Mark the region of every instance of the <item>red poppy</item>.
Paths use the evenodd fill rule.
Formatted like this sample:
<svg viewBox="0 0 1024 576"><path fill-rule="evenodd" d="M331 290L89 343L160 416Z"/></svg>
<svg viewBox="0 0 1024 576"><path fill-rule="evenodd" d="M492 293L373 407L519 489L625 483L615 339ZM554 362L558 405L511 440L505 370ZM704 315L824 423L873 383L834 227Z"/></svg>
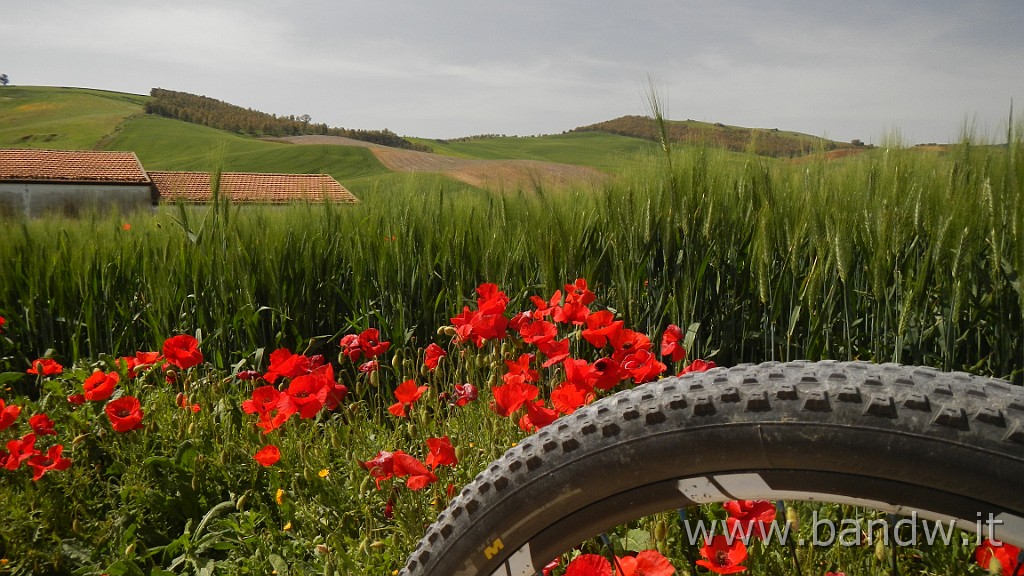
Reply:
<svg viewBox="0 0 1024 576"><path fill-rule="evenodd" d="M570 301L567 299L564 305L553 309L551 317L557 323L568 324L583 325L591 312L588 307L578 302Z"/></svg>
<svg viewBox="0 0 1024 576"><path fill-rule="evenodd" d="M713 537L710 542L706 541L700 552L702 558L695 563L719 574L729 574L744 571L746 567L738 565L747 558L747 548L740 539L733 539L731 545L725 535L720 534Z"/></svg>
<svg viewBox="0 0 1024 576"><path fill-rule="evenodd" d="M9 453L7 457L6 469L11 470L15 470L25 461L40 453L34 446L36 438L35 433L29 433L19 439L13 439L7 442L6 446Z"/></svg>
<svg viewBox="0 0 1024 576"><path fill-rule="evenodd" d="M21 407L13 404L9 405L5 405L4 399L0 399L0 430L3 430L9 427L16 421L19 416L21 411Z"/></svg>
<svg viewBox="0 0 1024 576"><path fill-rule="evenodd" d="M252 456L260 465L266 467L272 466L280 460L280 451L278 447L274 445L266 445Z"/></svg>
<svg viewBox="0 0 1024 576"><path fill-rule="evenodd" d="M379 367L379 362L375 360L370 360L360 365L358 368L359 371L365 373L369 373L377 371Z"/></svg>
<svg viewBox="0 0 1024 576"><path fill-rule="evenodd" d="M601 555L593 554L582 554L573 559L566 567L565 576L613 576L613 572L612 567L609 561Z"/></svg>
<svg viewBox="0 0 1024 576"><path fill-rule="evenodd" d="M998 561L1000 572L991 572L1008 576L1016 573L1018 561L1021 551L1018 547L1004 543L997 545L987 538L975 551L975 559L979 566L983 569L992 571L996 562Z"/></svg>
<svg viewBox="0 0 1024 576"><path fill-rule="evenodd" d="M406 486L410 489L416 491L421 489L436 481L437 477L421 462L415 458L401 451L397 451L393 453L394 463L393 468L395 477L409 477L406 481Z"/></svg>
<svg viewBox="0 0 1024 576"><path fill-rule="evenodd" d="M63 366L58 363L54 360L49 358L39 358L32 362L31 367L25 372L30 374L47 376L61 374L63 371Z"/></svg>
<svg viewBox="0 0 1024 576"><path fill-rule="evenodd" d="M202 363L204 359L202 353L198 348L198 341L193 337L186 334L182 334L166 339L163 345L162 353L169 363L183 370L187 369Z"/></svg>
<svg viewBox="0 0 1024 576"><path fill-rule="evenodd" d="M363 355L368 359L372 359L386 352L390 346L390 342L384 341L380 341L379 329L373 328L362 331L358 336L358 342Z"/></svg>
<svg viewBox="0 0 1024 576"><path fill-rule="evenodd" d="M543 576L550 576L550 573L556 569L560 564L560 558L556 558L544 566L542 570Z"/></svg>
<svg viewBox="0 0 1024 576"><path fill-rule="evenodd" d="M379 451L377 455L371 460L358 462L359 466L368 471L375 480L377 488L380 489L380 485L382 481L386 481L394 476L394 453L387 451Z"/></svg>
<svg viewBox="0 0 1024 576"><path fill-rule="evenodd" d="M106 401L112 396L116 385L119 381L119 375L115 372L105 373L99 370L92 373L83 383L85 399L89 401Z"/></svg>
<svg viewBox="0 0 1024 576"><path fill-rule="evenodd" d="M543 320L536 320L529 323L523 324L519 331L520 336L525 343L539 346L541 344L553 341L557 335L557 327L553 323Z"/></svg>
<svg viewBox="0 0 1024 576"><path fill-rule="evenodd" d="M534 305L536 309L531 315L538 320L551 315L559 308L562 300L562 295L561 290L556 290L549 300L544 300L542 297L535 295L530 296L530 300Z"/></svg>
<svg viewBox="0 0 1024 576"><path fill-rule="evenodd" d="M606 310L602 310L593 313L588 316L586 322L586 328L581 331L581 335L594 347L599 349L605 347L612 338L618 338L624 327L624 321L620 320L614 320L614 316L612 312Z"/></svg>
<svg viewBox="0 0 1024 576"><path fill-rule="evenodd" d="M751 535L765 540L769 531L768 525L775 520L776 512L776 507L771 501L763 500L741 500L723 502L723 507L729 515L727 519L727 527L731 536L746 540Z"/></svg>
<svg viewBox="0 0 1024 576"><path fill-rule="evenodd" d="M114 430L119 433L122 433L142 428L142 421L144 413L138 399L132 396L121 396L121 397L108 403L105 407L105 411L111 423Z"/></svg>
<svg viewBox="0 0 1024 576"><path fill-rule="evenodd" d="M577 278L573 284L568 284L564 285L566 293L566 302L577 303L586 306L595 301L596 297L589 289L586 280L582 278Z"/></svg>
<svg viewBox="0 0 1024 576"><path fill-rule="evenodd" d="M426 347L424 358L424 363L429 370L434 370L438 365L442 357L447 356L447 351L435 343L432 343Z"/></svg>
<svg viewBox="0 0 1024 576"><path fill-rule="evenodd" d="M569 382L564 382L551 392L551 401L554 408L561 414L571 414L577 409L593 401L595 397L591 389Z"/></svg>
<svg viewBox="0 0 1024 576"><path fill-rule="evenodd" d="M562 340L552 341L538 344L538 348L547 358L542 366L546 368L564 361L569 355L569 342L568 338L563 338Z"/></svg>
<svg viewBox="0 0 1024 576"><path fill-rule="evenodd" d="M62 457L63 447L60 443L49 448L45 455L39 454L33 456L28 460L27 465L33 469L33 481L38 481L47 471L62 471L71 466L72 460Z"/></svg>
<svg viewBox="0 0 1024 576"><path fill-rule="evenodd" d="M531 433L549 424L557 419L559 414L556 410L545 407L543 400L534 400L536 401L525 402L526 412L520 419L518 425L521 430Z"/></svg>
<svg viewBox="0 0 1024 576"><path fill-rule="evenodd" d="M653 353L646 349L637 349L622 358L620 366L620 370L628 375L637 384L653 381L666 370L666 365L657 360Z"/></svg>
<svg viewBox="0 0 1024 576"><path fill-rule="evenodd" d="M127 372L128 378L135 378L138 372L149 368L158 362L162 359L159 352L153 352L137 351L135 355L123 357L118 359L118 364L123 365Z"/></svg>
<svg viewBox="0 0 1024 576"><path fill-rule="evenodd" d="M256 388L253 392L251 398L242 402L242 410L250 414L256 413L259 419L256 425L266 434L281 426L295 411L294 405L282 401L283 394L271 385L267 385Z"/></svg>
<svg viewBox="0 0 1024 576"><path fill-rule="evenodd" d="M239 380L248 381L254 380L263 376L259 371L255 370L243 370L236 373L235 377L239 379Z"/></svg>
<svg viewBox="0 0 1024 576"><path fill-rule="evenodd" d="M312 373L294 378L285 392L280 398L278 406L281 411L289 413L298 413L301 419L312 419L325 407L327 391L321 379Z"/></svg>
<svg viewBox="0 0 1024 576"><path fill-rule="evenodd" d="M444 436L437 438L428 438L426 441L429 453L426 459L426 464L430 467L433 472L439 465L456 466L458 462L455 450L448 436Z"/></svg>
<svg viewBox="0 0 1024 576"><path fill-rule="evenodd" d="M515 360L503 360L509 370L505 376L522 376L523 381L531 382L535 382L539 380L539 373L530 367L530 365L534 358L533 354L526 353L521 355Z"/></svg>
<svg viewBox="0 0 1024 576"><path fill-rule="evenodd" d="M0 327L1 329L6 322L6 321L1 315L0 318ZM3 331L1 330L0 330L1 333Z"/></svg>
<svg viewBox="0 0 1024 576"><path fill-rule="evenodd" d="M267 382L274 383L278 377L290 378L294 378L304 374L308 374L311 370L311 359L301 354L296 354L285 348L280 348L271 353L270 358L270 364L266 373L262 376Z"/></svg>
<svg viewBox="0 0 1024 576"><path fill-rule="evenodd" d="M679 376L693 372L703 372L716 367L715 361L707 361L700 359L696 359L678 373Z"/></svg>
<svg viewBox="0 0 1024 576"><path fill-rule="evenodd" d="M79 406L83 405L86 401L85 394L77 393L68 396L67 400L71 405Z"/></svg>
<svg viewBox="0 0 1024 576"><path fill-rule="evenodd" d="M685 358L686 351L682 344L684 337L682 329L678 325L670 324L666 329L662 336L661 345L661 354L663 358L668 357L674 362L678 362Z"/></svg>
<svg viewBox="0 0 1024 576"><path fill-rule="evenodd" d="M675 569L671 564L668 559L656 550L645 550L640 552L635 556L617 557L617 564L621 571L617 576L670 576L675 573Z"/></svg>
<svg viewBox="0 0 1024 576"><path fill-rule="evenodd" d="M57 434L54 428L55 422L44 413L40 413L32 416L29 420L29 424L33 431L39 436L48 435L52 435L56 436Z"/></svg>
<svg viewBox="0 0 1024 576"><path fill-rule="evenodd" d="M417 401L428 388L427 386L417 386L415 380L410 379L405 381L397 387L394 393L398 402L392 405L388 408L389 412L398 417L407 417L407 411L415 401Z"/></svg>
<svg viewBox="0 0 1024 576"><path fill-rule="evenodd" d="M526 402L535 399L539 393L539 389L535 386L522 381L517 382L509 382L502 385L493 387L492 390L494 401L491 405L491 409L499 415L504 417L508 417L522 406Z"/></svg>
<svg viewBox="0 0 1024 576"><path fill-rule="evenodd" d="M472 401L475 401L478 397L478 390L473 384L469 383L457 384L454 386L455 396L455 406L460 407L465 405Z"/></svg>

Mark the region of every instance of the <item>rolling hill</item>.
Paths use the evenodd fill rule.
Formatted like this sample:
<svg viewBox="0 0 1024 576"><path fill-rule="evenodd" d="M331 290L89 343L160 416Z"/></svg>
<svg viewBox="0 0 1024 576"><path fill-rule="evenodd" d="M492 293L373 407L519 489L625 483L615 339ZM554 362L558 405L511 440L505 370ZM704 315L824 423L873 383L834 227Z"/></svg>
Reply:
<svg viewBox="0 0 1024 576"><path fill-rule="evenodd" d="M630 116L578 128L563 134L529 137L490 136L443 140L403 137L404 149L340 136L303 133L270 139L201 125L208 122L192 122L145 113L150 96L78 88L9 86L0 89L0 147L123 150L134 151L148 170L211 170L301 173L328 173L357 193L395 182L395 178L435 177L462 186L495 191L560 187L571 184L590 185L629 166L637 155L657 149L658 133L654 119ZM817 151L856 147L798 133L686 121L668 121L670 138L676 142L721 147L741 153L755 152L768 156L796 156ZM187 111L177 111L178 116L188 117ZM229 111L235 108L215 100Z"/></svg>

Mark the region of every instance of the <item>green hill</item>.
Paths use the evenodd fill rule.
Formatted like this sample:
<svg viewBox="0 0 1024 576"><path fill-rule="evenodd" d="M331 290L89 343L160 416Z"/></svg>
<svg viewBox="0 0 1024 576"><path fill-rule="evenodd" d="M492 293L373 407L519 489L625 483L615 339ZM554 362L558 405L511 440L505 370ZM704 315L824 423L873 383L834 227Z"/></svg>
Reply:
<svg viewBox="0 0 1024 576"><path fill-rule="evenodd" d="M689 120L683 121L667 120L666 124L669 140L676 143L705 145L724 148L736 152L749 152L770 157L796 157L819 151L826 151L844 148L856 148L855 144L838 142L805 134L777 129L749 128ZM573 129L571 133L595 132L621 135L657 142L661 139L658 123L652 118L640 116L624 116L619 118Z"/></svg>
<svg viewBox="0 0 1024 576"><path fill-rule="evenodd" d="M0 147L15 148L90 149L97 148L102 140L112 134L121 123L132 116L142 114L147 96L87 89L22 86L7 86L0 89Z"/></svg>

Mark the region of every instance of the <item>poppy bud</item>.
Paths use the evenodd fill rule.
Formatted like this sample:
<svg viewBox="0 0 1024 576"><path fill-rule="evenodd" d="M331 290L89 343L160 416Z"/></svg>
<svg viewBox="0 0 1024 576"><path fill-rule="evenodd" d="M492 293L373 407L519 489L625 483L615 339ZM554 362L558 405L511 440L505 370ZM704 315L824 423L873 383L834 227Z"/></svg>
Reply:
<svg viewBox="0 0 1024 576"><path fill-rule="evenodd" d="M379 371L374 371L370 373L370 383L374 386L379 386Z"/></svg>
<svg viewBox="0 0 1024 576"><path fill-rule="evenodd" d="M457 333L457 329L453 326L444 326L443 329L443 333L450 337L454 337Z"/></svg>
<svg viewBox="0 0 1024 576"><path fill-rule="evenodd" d="M197 476L193 476L191 484L192 489L195 493L199 491L199 483L198 478Z"/></svg>
<svg viewBox="0 0 1024 576"><path fill-rule="evenodd" d="M133 542L133 543L127 546L125 550L125 556L129 557L133 557L136 547L136 543Z"/></svg>
<svg viewBox="0 0 1024 576"><path fill-rule="evenodd" d="M419 370L421 377L425 378L429 376L429 370L425 364L421 364L420 366L420 370Z"/></svg>
<svg viewBox="0 0 1024 576"><path fill-rule="evenodd" d="M403 374L411 374L415 373L416 367L414 362L410 359L405 359L402 363L403 370Z"/></svg>
<svg viewBox="0 0 1024 576"><path fill-rule="evenodd" d="M787 523L791 525L793 529L799 529L799 516L795 508L791 506L786 506L786 519Z"/></svg>
<svg viewBox="0 0 1024 576"><path fill-rule="evenodd" d="M370 485L373 477L369 475L366 475L363 480L360 484L359 489L359 493L361 496L369 493L370 489Z"/></svg>
<svg viewBox="0 0 1024 576"><path fill-rule="evenodd" d="M303 468L303 478L308 482L312 482L314 478L314 474L313 474L311 469L307 468Z"/></svg>
<svg viewBox="0 0 1024 576"><path fill-rule="evenodd" d="M392 366L396 373L399 372L401 364L401 355L396 353L392 359Z"/></svg>
<svg viewBox="0 0 1024 576"><path fill-rule="evenodd" d="M884 542L884 538L879 538L876 542L875 546L874 555L876 559L880 562L884 562L887 555L885 546Z"/></svg>
<svg viewBox="0 0 1024 576"><path fill-rule="evenodd" d="M662 519L657 521L654 527L654 537L656 542L660 543L665 541L667 537L667 526L666 522Z"/></svg>
<svg viewBox="0 0 1024 576"><path fill-rule="evenodd" d="M243 494L242 496L237 499L235 504L236 510L243 511L247 502L247 495Z"/></svg>

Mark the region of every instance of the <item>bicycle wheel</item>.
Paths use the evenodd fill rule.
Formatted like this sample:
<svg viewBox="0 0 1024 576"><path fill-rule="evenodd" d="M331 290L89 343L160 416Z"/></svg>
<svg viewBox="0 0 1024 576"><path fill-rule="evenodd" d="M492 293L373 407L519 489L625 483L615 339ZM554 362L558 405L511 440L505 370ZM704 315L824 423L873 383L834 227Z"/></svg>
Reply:
<svg viewBox="0 0 1024 576"><path fill-rule="evenodd" d="M999 540L1024 546L1024 390L1001 380L892 364L822 361L746 365L661 380L609 396L547 426L507 452L467 485L430 527L401 573L407 576L534 576L547 562L609 528L651 514L697 504L742 499L822 501L854 505L973 527L980 518L992 518Z"/></svg>

